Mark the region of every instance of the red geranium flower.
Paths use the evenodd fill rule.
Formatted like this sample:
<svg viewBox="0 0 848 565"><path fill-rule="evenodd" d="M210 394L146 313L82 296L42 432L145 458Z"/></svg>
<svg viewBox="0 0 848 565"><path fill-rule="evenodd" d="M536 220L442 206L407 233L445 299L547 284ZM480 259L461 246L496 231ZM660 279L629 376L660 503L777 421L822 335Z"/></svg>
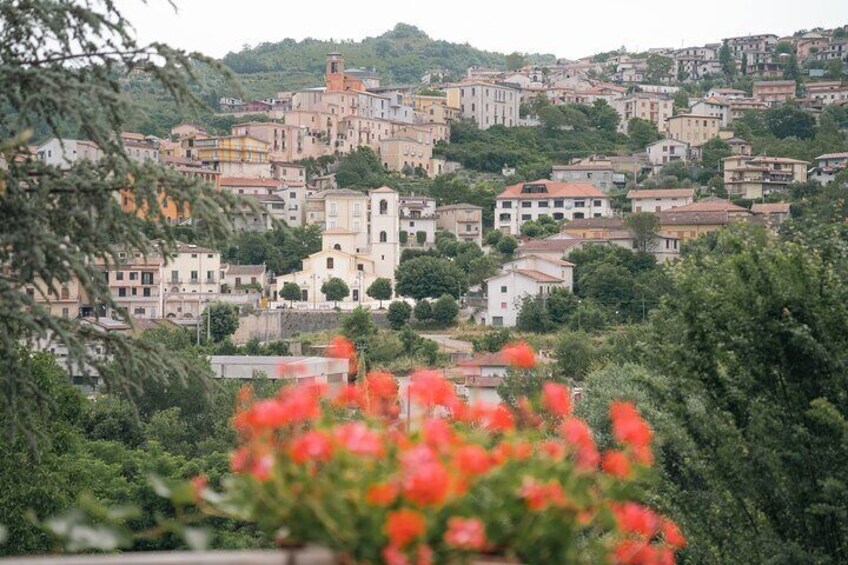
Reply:
<svg viewBox="0 0 848 565"><path fill-rule="evenodd" d="M356 455L364 455L377 457L383 454L383 446L379 434L369 428L362 422L350 422L336 427L334 431L334 438L346 449Z"/></svg>
<svg viewBox="0 0 848 565"><path fill-rule="evenodd" d="M431 448L439 450L445 450L452 446L456 441L456 436L452 428L445 420L438 418L430 418L424 422L422 432L425 443Z"/></svg>
<svg viewBox="0 0 848 565"><path fill-rule="evenodd" d="M448 521L448 528L444 535L444 540L448 545L458 549L479 551L485 547L486 541L484 524L478 518L472 518L468 519L459 517L451 517Z"/></svg>
<svg viewBox="0 0 848 565"><path fill-rule="evenodd" d="M411 501L421 506L437 505L443 502L447 496L450 488L450 476L444 465L439 462L433 462L407 471L403 479L402 486L403 494Z"/></svg>
<svg viewBox="0 0 848 565"><path fill-rule="evenodd" d="M571 411L571 397L569 389L565 386L560 384L547 382L543 386L543 403L546 409L557 416L566 417L570 415Z"/></svg>
<svg viewBox="0 0 848 565"><path fill-rule="evenodd" d="M474 476L484 474L491 468L492 462L491 458L485 449L478 445L467 445L457 449L456 460L457 467L465 474Z"/></svg>
<svg viewBox="0 0 848 565"><path fill-rule="evenodd" d="M313 430L307 432L295 439L292 443L290 451L292 459L297 463L301 464L307 461L326 461L331 458L333 449L331 439L328 434L322 431Z"/></svg>
<svg viewBox="0 0 848 565"><path fill-rule="evenodd" d="M678 549L685 547L687 543L685 536L680 531L677 525L673 522L667 519L663 521L662 531L664 539L669 546L673 548Z"/></svg>
<svg viewBox="0 0 848 565"><path fill-rule="evenodd" d="M389 513L384 527L384 531L390 540L391 545L401 548L422 535L425 530L425 517L420 513L416 511L407 509L403 509Z"/></svg>
<svg viewBox="0 0 848 565"><path fill-rule="evenodd" d="M370 504L377 506L386 506L392 503L398 494L398 488L394 485L390 483L382 483L380 484L372 485L368 490L366 494L366 501Z"/></svg>
<svg viewBox="0 0 848 565"><path fill-rule="evenodd" d="M334 336L327 351L328 356L336 358L349 359L349 367L348 372L351 374L358 372L358 366L355 346L353 342L344 336Z"/></svg>
<svg viewBox="0 0 848 565"><path fill-rule="evenodd" d="M617 441L632 448L635 458L640 462L647 465L652 462L650 447L653 433L651 429L641 416L633 404L629 402L615 401L610 408L610 416L612 421L613 433Z"/></svg>
<svg viewBox="0 0 848 565"><path fill-rule="evenodd" d="M562 435L565 440L576 449L576 461L579 468L586 470L593 470L598 464L600 457L590 430L587 424L583 421L577 418L572 417L563 422L560 429Z"/></svg>
<svg viewBox="0 0 848 565"><path fill-rule="evenodd" d="M454 405L456 400L456 394L454 385L446 380L443 375L435 371L427 370L419 370L411 375L409 387L409 392L412 398L419 404L426 407L440 406L449 407Z"/></svg>
<svg viewBox="0 0 848 565"><path fill-rule="evenodd" d="M640 535L648 539L652 538L658 531L661 524L659 516L650 509L640 504L633 502L612 505L612 510L619 528L626 533L631 533Z"/></svg>
<svg viewBox="0 0 848 565"><path fill-rule="evenodd" d="M501 351L502 358L512 367L528 369L532 368L536 365L536 361L534 351L529 345L522 341L505 346Z"/></svg>
<svg viewBox="0 0 848 565"><path fill-rule="evenodd" d="M632 472L630 462L626 455L623 452L611 450L604 453L601 464L603 471L610 475L622 478L629 478Z"/></svg>

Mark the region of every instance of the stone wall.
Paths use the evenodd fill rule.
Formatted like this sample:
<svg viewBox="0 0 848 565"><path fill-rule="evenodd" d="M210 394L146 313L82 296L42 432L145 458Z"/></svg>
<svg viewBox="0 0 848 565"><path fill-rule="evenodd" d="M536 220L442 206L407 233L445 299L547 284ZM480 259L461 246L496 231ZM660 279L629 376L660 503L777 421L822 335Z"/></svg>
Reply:
<svg viewBox="0 0 848 565"><path fill-rule="evenodd" d="M314 312L283 309L283 310L260 311L241 318L239 326L232 339L235 344L244 344L250 339L255 337L264 342L290 338L302 334L323 331L341 327L341 318L349 313L332 311L318 311ZM375 323L379 327L387 327L388 323L385 311L371 312Z"/></svg>

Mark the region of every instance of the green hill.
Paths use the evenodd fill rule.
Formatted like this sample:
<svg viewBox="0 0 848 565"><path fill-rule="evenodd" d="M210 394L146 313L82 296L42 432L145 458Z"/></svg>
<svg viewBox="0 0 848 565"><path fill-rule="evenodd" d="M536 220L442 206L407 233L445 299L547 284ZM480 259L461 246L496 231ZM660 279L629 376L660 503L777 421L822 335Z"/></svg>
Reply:
<svg viewBox="0 0 848 565"><path fill-rule="evenodd" d="M217 108L218 98L224 96L240 96L248 100L272 97L278 92L323 85L326 53L337 51L344 55L347 68L361 67L377 69L383 85L417 84L428 70L441 69L448 73L447 79L457 79L465 75L467 68L473 65L500 68L506 68L506 55L477 49L469 45L432 39L416 27L400 23L391 30L377 37L369 37L359 41L320 40L308 38L301 41L290 39L246 48L237 53L229 53L221 61L234 72L242 92L238 92L205 66L196 68L198 80L194 87L196 93L213 108ZM128 121L133 130L148 134L165 135L172 126L184 120L195 121L218 133L228 132L231 120L216 117L210 112L188 115L178 112L165 93L143 77L130 77L124 81L124 90L134 103L134 110ZM555 55L530 54L528 60L538 64L555 62Z"/></svg>
<svg viewBox="0 0 848 565"><path fill-rule="evenodd" d="M474 65L505 68L506 55L477 49L467 44L459 44L433 39L416 27L400 23L391 30L377 37L367 37L360 42L308 39L299 42L289 38L276 43L266 43L226 55L223 60L241 79L248 96L270 96L280 90L301 88L323 84L326 53L337 51L343 53L347 68L359 67L374 68L380 74L383 84L417 84L426 72L433 69L445 69L453 79L463 76L467 68ZM555 62L554 55L532 55L530 59L539 62Z"/></svg>

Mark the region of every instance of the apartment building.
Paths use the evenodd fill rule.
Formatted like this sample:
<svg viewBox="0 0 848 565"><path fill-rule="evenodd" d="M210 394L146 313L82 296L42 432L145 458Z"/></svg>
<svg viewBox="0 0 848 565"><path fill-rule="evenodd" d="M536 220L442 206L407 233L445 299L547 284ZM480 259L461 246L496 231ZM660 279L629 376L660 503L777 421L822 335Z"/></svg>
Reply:
<svg viewBox="0 0 848 565"><path fill-rule="evenodd" d="M247 135L230 135L232 136L215 137L194 140L195 159L199 161L206 167L219 172L225 177L260 178L271 178L270 153L270 144L260 139Z"/></svg>
<svg viewBox="0 0 848 565"><path fill-rule="evenodd" d="M174 257L163 265L164 309L165 317L171 319L196 319L207 305L219 297L222 274L220 252L192 244L178 244Z"/></svg>
<svg viewBox="0 0 848 565"><path fill-rule="evenodd" d="M400 196L399 200L400 220L400 227L401 233L405 232L407 236L401 235L401 245L418 246L427 246L435 244L436 220L436 202L434 198L410 195L412 196Z"/></svg>
<svg viewBox="0 0 848 565"><path fill-rule="evenodd" d="M104 277L113 299L121 310L120 312L107 312L107 316L119 319L124 319L128 316L144 319L155 319L163 316L163 301L161 279L161 273L163 262L162 257L155 252L145 257L140 252L118 252L118 264L112 265L103 271Z"/></svg>
<svg viewBox="0 0 848 565"><path fill-rule="evenodd" d="M667 138L656 141L650 144L646 147L646 151L648 163L653 168L655 175L664 166L672 162L679 161L688 162L689 144L686 142Z"/></svg>
<svg viewBox="0 0 848 565"><path fill-rule="evenodd" d="M667 121L673 114L673 101L668 95L649 93L636 93L613 101L612 106L618 113L621 119L618 128L620 132L626 133L629 122L634 118L639 118L653 123L660 132L665 132Z"/></svg>
<svg viewBox="0 0 848 565"><path fill-rule="evenodd" d="M848 101L848 86L842 84L841 81L821 81L807 83L805 86L807 98L815 104L822 106Z"/></svg>
<svg viewBox="0 0 848 565"><path fill-rule="evenodd" d="M701 115L712 116L720 118L720 127L727 127L732 121L732 114L730 104L722 99L716 98L707 98L696 101L690 108L690 113L696 115Z"/></svg>
<svg viewBox="0 0 848 565"><path fill-rule="evenodd" d="M594 186L587 184L564 183L543 179L532 182L510 185L496 198L495 221L495 228L513 235L519 235L522 224L529 220L536 220L543 216L548 216L558 221L579 218L605 217L611 215L610 200L608 196Z"/></svg>
<svg viewBox="0 0 848 565"><path fill-rule="evenodd" d="M651 212L656 213L688 205L694 203L694 189L683 188L685 189L662 189L632 190L628 192L627 197L631 202L631 207L633 212Z"/></svg>
<svg viewBox="0 0 848 565"><path fill-rule="evenodd" d="M613 179L614 172L612 162L604 156L598 155L593 155L585 159L578 159L568 165L553 165L551 179L556 182L589 184L606 193L614 188Z"/></svg>
<svg viewBox="0 0 848 565"><path fill-rule="evenodd" d="M487 129L494 125L503 125L508 127L517 126L519 121L520 91L516 88L500 84L477 81L470 81L451 86L445 89L447 96L447 106L459 108L461 118L473 120L480 129Z"/></svg>
<svg viewBox="0 0 848 565"><path fill-rule="evenodd" d="M786 190L790 184L807 181L807 170L809 163L804 161L788 158L760 156L754 157L743 155L733 155L722 160L724 175L724 183L728 194L743 197L747 199L758 199L770 193Z"/></svg>
<svg viewBox="0 0 848 565"><path fill-rule="evenodd" d="M794 99L796 92L796 83L792 80L776 80L772 81L754 81L752 95L755 100L773 106L781 104L790 99Z"/></svg>
<svg viewBox="0 0 848 565"><path fill-rule="evenodd" d="M428 177L432 173L433 166L432 143L409 136L400 135L381 140L379 146L379 156L385 168L390 171L403 172L411 172L417 169L425 172Z"/></svg>
<svg viewBox="0 0 848 565"><path fill-rule="evenodd" d="M814 180L819 182L820 184L825 185L834 180L835 176L848 166L848 152L840 152L821 155L815 158L813 168L809 171L808 176L809 180Z"/></svg>
<svg viewBox="0 0 848 565"><path fill-rule="evenodd" d="M669 138L687 143L694 148L699 147L704 144L708 140L719 136L719 132L721 128L721 117L691 114L679 114L668 119L667 124L667 132Z"/></svg>
<svg viewBox="0 0 848 565"><path fill-rule="evenodd" d="M482 248L482 236L483 232L482 217L483 207L465 203L460 203L449 205L441 206L436 209L436 227L452 233L461 241L472 241Z"/></svg>

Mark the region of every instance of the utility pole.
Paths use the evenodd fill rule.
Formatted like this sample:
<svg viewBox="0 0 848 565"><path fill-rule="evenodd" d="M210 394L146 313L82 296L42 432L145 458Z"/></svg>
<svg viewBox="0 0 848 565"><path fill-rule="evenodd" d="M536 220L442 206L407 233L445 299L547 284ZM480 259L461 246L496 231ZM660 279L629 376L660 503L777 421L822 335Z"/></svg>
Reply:
<svg viewBox="0 0 848 565"><path fill-rule="evenodd" d="M211 308L207 301L207 309L206 307L207 315L207 343L211 343Z"/></svg>

